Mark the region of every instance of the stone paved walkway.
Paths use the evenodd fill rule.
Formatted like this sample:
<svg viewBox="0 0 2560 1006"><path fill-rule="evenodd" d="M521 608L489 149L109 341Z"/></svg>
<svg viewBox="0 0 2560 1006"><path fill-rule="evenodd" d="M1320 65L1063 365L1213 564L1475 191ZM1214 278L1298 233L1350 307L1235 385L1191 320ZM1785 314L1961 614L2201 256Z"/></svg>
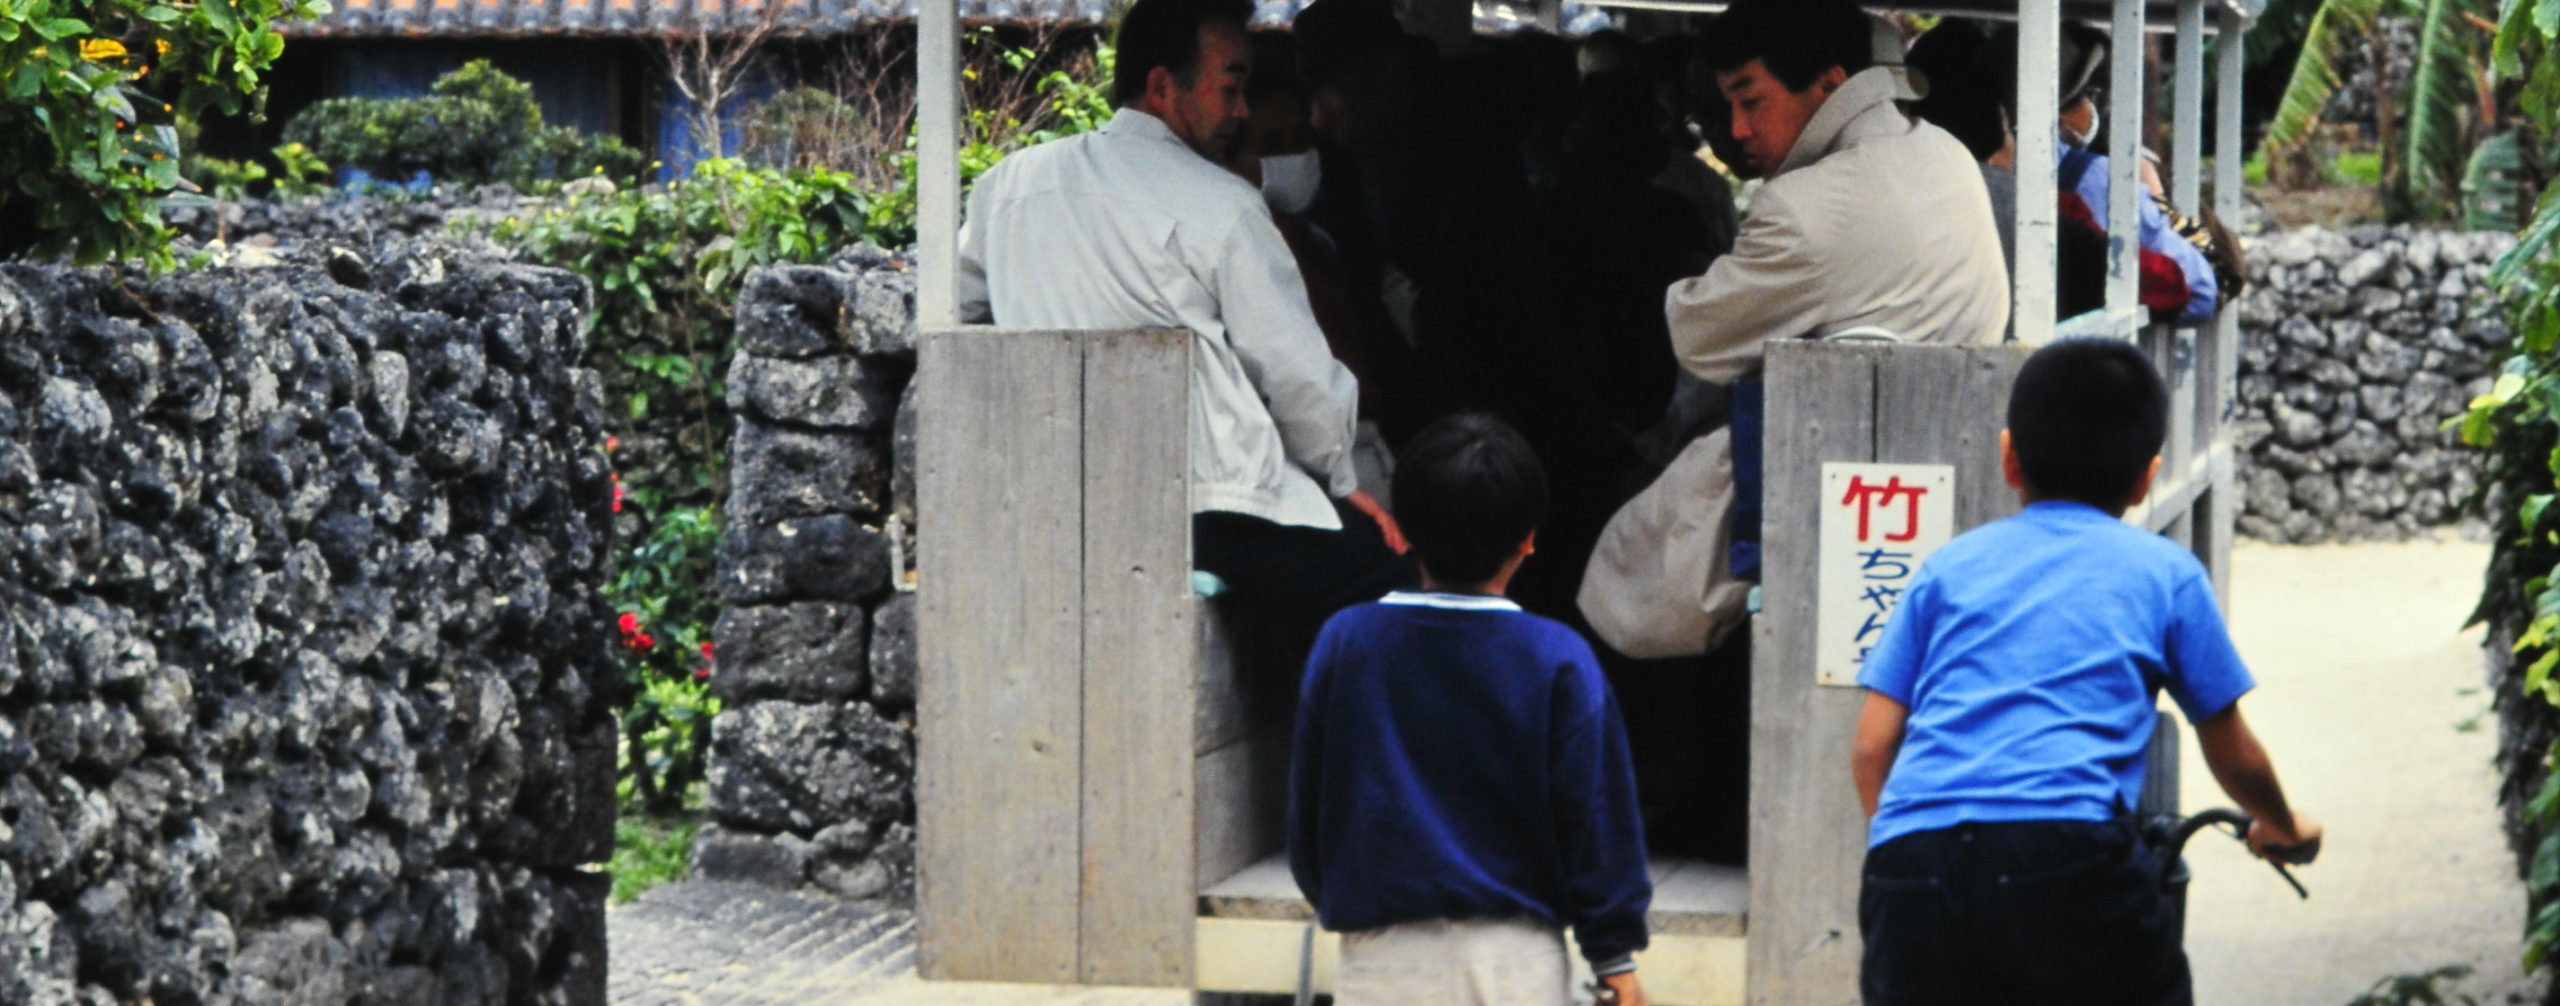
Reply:
<svg viewBox="0 0 2560 1006"><path fill-rule="evenodd" d="M911 912L897 906L799 895L752 884L687 881L658 887L609 913L610 1002L619 1006L790 1006L853 1003L899 1006L1189 1006L1192 997L1180 991L923 982L913 975L915 927Z"/></svg>

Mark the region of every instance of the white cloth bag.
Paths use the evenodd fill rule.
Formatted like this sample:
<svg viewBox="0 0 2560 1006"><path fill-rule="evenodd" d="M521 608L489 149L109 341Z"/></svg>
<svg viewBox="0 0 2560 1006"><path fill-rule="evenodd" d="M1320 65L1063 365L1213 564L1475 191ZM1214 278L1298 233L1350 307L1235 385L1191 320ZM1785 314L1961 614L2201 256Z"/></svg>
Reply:
<svg viewBox="0 0 2560 1006"><path fill-rule="evenodd" d="M1729 427L1698 437L1682 450L1664 472L1613 516L1601 533L1580 586L1577 605L1604 642L1626 656L1643 659L1697 655L1711 651L1747 619L1746 603L1750 584L1735 580L1730 569L1730 521L1735 492Z"/></svg>

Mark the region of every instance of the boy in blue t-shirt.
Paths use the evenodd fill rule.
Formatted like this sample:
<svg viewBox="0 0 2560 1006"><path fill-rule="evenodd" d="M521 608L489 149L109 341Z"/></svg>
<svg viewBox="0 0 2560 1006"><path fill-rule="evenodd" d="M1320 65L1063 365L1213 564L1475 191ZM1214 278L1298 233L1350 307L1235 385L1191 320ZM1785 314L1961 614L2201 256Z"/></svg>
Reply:
<svg viewBox="0 0 2560 1006"><path fill-rule="evenodd" d="M2319 839L2321 826L2290 809L2271 765L2236 704L2254 684L2229 639L2201 563L2173 542L2122 523L2122 512L2148 495L2166 425L2167 392L2151 362L2134 346L2115 340L2064 340L2036 352L2015 379L2001 443L2004 476L2027 505L2022 514L1962 534L1924 563L1858 678L1868 692L1855 738L1854 776L1871 825L1859 914L1865 945L1860 986L1867 1005L1931 1003L2191 1003L2193 994L2181 938L2150 853L2139 845L2131 815L2141 790L2159 690L2166 690L2195 727L2203 756L2223 788L2255 821L2247 842L2262 857Z"/></svg>
<svg viewBox="0 0 2560 1006"><path fill-rule="evenodd" d="M1326 623L1310 655L1296 723L1288 820L1292 872L1326 928L1344 933L1336 1004L1563 1004L1572 992L1562 927L1570 926L1598 977L1601 1003L1643 1003L1630 954L1645 947L1651 888L1621 716L1586 641L1561 624L1525 613L1501 594L1527 555L1548 501L1544 472L1522 437L1491 417L1471 414L1445 418L1415 436L1399 459L1392 486L1397 518L1422 567L1424 588L1343 610Z"/></svg>

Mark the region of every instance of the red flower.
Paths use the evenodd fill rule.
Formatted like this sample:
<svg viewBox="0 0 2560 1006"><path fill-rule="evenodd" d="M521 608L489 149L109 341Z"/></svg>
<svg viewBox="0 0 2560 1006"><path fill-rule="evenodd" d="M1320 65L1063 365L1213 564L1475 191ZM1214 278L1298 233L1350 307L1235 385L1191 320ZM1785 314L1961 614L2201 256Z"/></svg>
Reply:
<svg viewBox="0 0 2560 1006"><path fill-rule="evenodd" d="M625 613L620 616L618 623L621 632L628 635L638 632L639 617L634 613Z"/></svg>
<svg viewBox="0 0 2560 1006"><path fill-rule="evenodd" d="M705 642L700 645L700 651L706 663L713 661L714 647L711 642Z"/></svg>
<svg viewBox="0 0 2560 1006"><path fill-rule="evenodd" d="M610 453L618 449L618 437L612 436L608 436L604 448L606 452Z"/></svg>
<svg viewBox="0 0 2560 1006"><path fill-rule="evenodd" d="M694 675L694 680L699 681L707 680L711 672L711 668L708 666L697 669Z"/></svg>
<svg viewBox="0 0 2560 1006"><path fill-rule="evenodd" d="M613 496L611 506L611 512L618 513L622 508L624 492L618 481L618 474L613 489Z"/></svg>

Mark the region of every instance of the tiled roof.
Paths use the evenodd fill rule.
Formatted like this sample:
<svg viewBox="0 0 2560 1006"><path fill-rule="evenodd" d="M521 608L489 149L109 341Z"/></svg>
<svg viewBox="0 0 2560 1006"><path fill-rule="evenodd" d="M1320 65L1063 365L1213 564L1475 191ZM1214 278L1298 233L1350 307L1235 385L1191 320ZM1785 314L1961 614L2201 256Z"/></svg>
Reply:
<svg viewBox="0 0 2560 1006"><path fill-rule="evenodd" d="M477 37L653 35L741 29L759 23L767 3L781 4L778 20L786 33L824 35L848 31L866 24L912 21L918 11L918 0L334 0L331 13L315 21L287 23L282 32L298 37ZM1104 24L1121 0L959 0L960 15L969 23ZM1256 25L1287 24L1310 0L1256 0ZM1606 15L1594 8L1569 3L1565 8L1568 34L1582 34L1605 26ZM1485 3L1477 6L1480 30L1505 30L1519 23L1507 6Z"/></svg>

